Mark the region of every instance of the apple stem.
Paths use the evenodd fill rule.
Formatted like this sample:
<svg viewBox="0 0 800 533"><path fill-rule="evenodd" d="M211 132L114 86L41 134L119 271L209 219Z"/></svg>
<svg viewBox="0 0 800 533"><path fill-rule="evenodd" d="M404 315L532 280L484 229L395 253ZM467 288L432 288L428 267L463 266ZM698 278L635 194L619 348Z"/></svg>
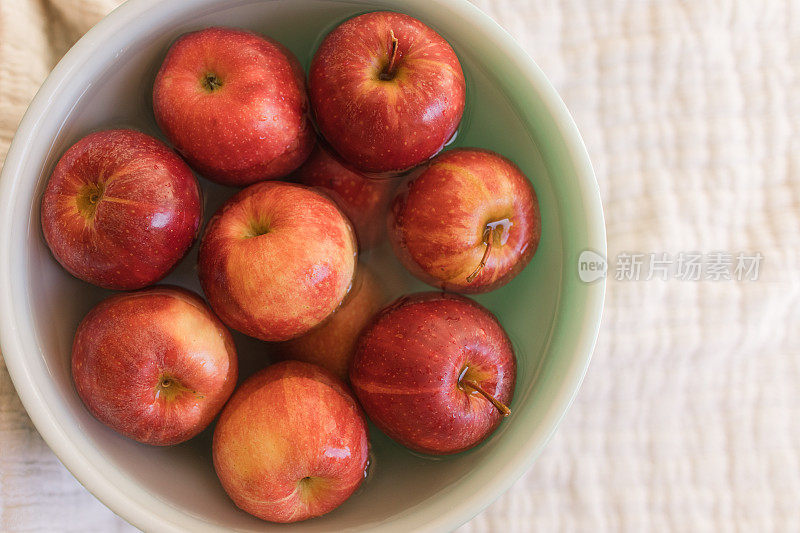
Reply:
<svg viewBox="0 0 800 533"><path fill-rule="evenodd" d="M471 283L478 276L485 266L492 248L492 243L494 235L495 227L494 225L487 225L483 234L483 242L485 246L485 249L479 264L476 268L466 279L467 283Z"/></svg>
<svg viewBox="0 0 800 533"><path fill-rule="evenodd" d="M471 380L462 380L461 383L466 386L470 387L482 395L496 407L503 417L509 416L511 412L510 408L498 400L487 392L475 382Z"/></svg>
<svg viewBox="0 0 800 533"><path fill-rule="evenodd" d="M200 399L205 398L195 390L186 387L174 379L169 377L162 377L159 382L156 392L156 398L164 396L168 399L174 399L176 395L185 392L189 392L197 398Z"/></svg>
<svg viewBox="0 0 800 533"><path fill-rule="evenodd" d="M395 74L395 64L397 55L398 47L399 42L394 33L393 30L390 30L391 38L392 39L389 63L383 71L380 76L382 80L387 81L393 79Z"/></svg>
<svg viewBox="0 0 800 533"><path fill-rule="evenodd" d="M85 185L80 191L76 200L77 206L79 211L86 219L90 219L94 216L98 204L103 197L105 186L100 180L97 183Z"/></svg>
<svg viewBox="0 0 800 533"><path fill-rule="evenodd" d="M208 72L202 82L203 87L209 92L213 92L218 89L222 86L222 82L217 75Z"/></svg>

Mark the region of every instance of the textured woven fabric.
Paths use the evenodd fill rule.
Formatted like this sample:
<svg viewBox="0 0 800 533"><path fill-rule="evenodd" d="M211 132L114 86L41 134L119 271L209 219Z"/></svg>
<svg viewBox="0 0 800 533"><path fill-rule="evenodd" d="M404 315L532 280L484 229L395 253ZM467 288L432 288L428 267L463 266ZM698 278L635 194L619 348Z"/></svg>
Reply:
<svg viewBox="0 0 800 533"><path fill-rule="evenodd" d="M800 531L800 147L800 2L793 0L475 0L477 4L519 40L554 83L574 115L593 160L604 201L609 245L610 276L602 331L584 386L557 434L530 471L496 502L460 530L464 532L582 531ZM0 366L0 531L110 531L130 529L77 483L41 441L20 404L4 369ZM0 0L0 156L4 154L25 107L50 69L73 41L114 5L116 0ZM623 264L620 254L698 252L762 253L759 281L616 281L615 268Z"/></svg>

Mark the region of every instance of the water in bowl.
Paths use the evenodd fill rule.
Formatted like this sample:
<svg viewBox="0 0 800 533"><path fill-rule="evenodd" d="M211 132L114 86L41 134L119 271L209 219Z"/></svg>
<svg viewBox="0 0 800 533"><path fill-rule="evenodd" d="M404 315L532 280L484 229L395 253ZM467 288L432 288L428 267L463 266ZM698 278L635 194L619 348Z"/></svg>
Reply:
<svg viewBox="0 0 800 533"><path fill-rule="evenodd" d="M39 194L60 153L81 137L94 130L124 126L133 127L163 139L153 119L150 97L154 76L171 42L183 33L213 25L244 27L275 38L293 51L307 70L318 44L331 29L350 16L373 10L361 3L310 1L284 2L233 2L230 7L211 13L200 12L175 27L154 28L148 45L121 50L116 63L109 65L95 83L83 89L52 146L39 183ZM42 344L57 357L48 357L45 362L58 384L60 395L75 408L83 430L104 443L104 452L114 463L146 465L125 473L152 490L154 494L211 523L236 523L246 529L261 528L260 523L233 508L216 480L211 461L211 428L188 443L167 449L146 447L115 435L92 419L77 403L69 378L69 350L74 329L87 310L111 293L85 284L62 272L43 245L31 251L29 260L47 265L42 278L32 283L35 298L47 299L60 292L55 301L73 302L71 309L53 309L48 319L59 326L46 333L42 330ZM448 147L479 147L494 150L514 160L532 181L540 200L544 232L538 252L527 269L518 278L545 278L557 284L561 265L561 235L556 221L553 195L539 151L518 114L469 41L451 41L461 61L467 80L467 107L457 135ZM396 500L401 497L406 511L454 483L462 482L469 474L471 462L490 452L494 441L502 438L505 427L513 422L513 414L485 444L458 456L435 459L410 452L371 427L372 467L364 486L336 512L338 524L376 524L397 512ZM512 406L526 400L551 333L557 290L540 296L521 289L516 280L502 289L475 298L497 314L515 344L518 362L517 391ZM393 296L432 289L405 272L386 243L362 255ZM235 339L240 358L241 380L268 364L275 347L237 333ZM182 263L163 281L198 291L196 245ZM205 222L235 190L200 178L204 194ZM165 477L178 481L189 489L176 492L163 484ZM37 197L29 231L39 237ZM303 526L325 530L325 518ZM420 474L427 480L423 487L413 482ZM197 497L210 491L218 493L216 498Z"/></svg>

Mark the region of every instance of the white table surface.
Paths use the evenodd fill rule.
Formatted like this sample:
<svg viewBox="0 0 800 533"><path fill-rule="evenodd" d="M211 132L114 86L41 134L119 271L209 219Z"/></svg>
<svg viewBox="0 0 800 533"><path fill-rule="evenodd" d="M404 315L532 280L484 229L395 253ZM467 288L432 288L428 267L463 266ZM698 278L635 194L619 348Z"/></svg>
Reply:
<svg viewBox="0 0 800 533"><path fill-rule="evenodd" d="M558 88L580 127L594 163L604 200L611 267L605 315L597 350L581 393L553 441L532 468L510 491L467 525L461 531L800 531L800 184L800 2L796 0L479 0L475 1L521 42ZM81 487L47 448L31 424L0 361L0 531L127 531L132 529ZM0 0L0 158L4 155L22 113L49 70L74 41L114 5L118 0ZM759 281L616 281L614 276L620 253L695 252L760 252L763 256Z"/></svg>

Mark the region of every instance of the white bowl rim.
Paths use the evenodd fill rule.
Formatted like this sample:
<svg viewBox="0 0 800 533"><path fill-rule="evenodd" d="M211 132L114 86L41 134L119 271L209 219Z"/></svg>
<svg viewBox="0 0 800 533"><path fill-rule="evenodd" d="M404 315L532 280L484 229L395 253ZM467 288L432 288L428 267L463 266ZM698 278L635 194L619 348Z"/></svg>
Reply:
<svg viewBox="0 0 800 533"><path fill-rule="evenodd" d="M174 520L175 508L164 502L155 500L138 486L120 487L113 482L92 462L92 455L98 452L68 438L33 380L22 345L21 327L16 319L11 294L11 251L10 232L17 179L25 159L28 142L34 138L39 123L57 90L91 54L93 50L123 28L128 21L149 10L158 8L163 0L129 0L109 14L83 36L65 55L43 83L21 121L7 155L0 177L0 345L6 366L22 403L40 434L67 469L91 492L114 512L136 527L145 530L174 531L201 530L209 524L184 514L181 520ZM552 436L575 397L587 370L599 331L605 292L605 279L593 283L592 290L587 291L582 312L585 326L574 343L576 355L571 362L567 374L542 423L495 474L492 481L424 524L417 524L417 530L433 531L452 530L472 518L497 498L528 469ZM510 35L487 15L466 0L425 0L458 13L493 39L537 90L561 133L574 168L577 185L587 211L587 248L606 255L605 227L598 185L585 146L572 117L557 92L533 60Z"/></svg>

